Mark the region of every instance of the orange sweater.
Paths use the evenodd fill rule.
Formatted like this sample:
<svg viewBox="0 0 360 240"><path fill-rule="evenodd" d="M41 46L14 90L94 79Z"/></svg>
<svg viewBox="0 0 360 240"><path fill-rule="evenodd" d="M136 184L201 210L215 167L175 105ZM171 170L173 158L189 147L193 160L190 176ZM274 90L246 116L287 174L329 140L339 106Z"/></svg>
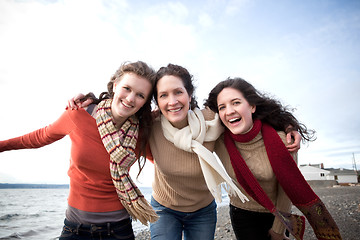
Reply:
<svg viewBox="0 0 360 240"><path fill-rule="evenodd" d="M62 138L67 135L72 139L70 165L68 172L70 179L70 190L68 200L68 204L77 209L90 212L103 212L114 211L124 209L119 200L111 178L109 166L109 155L102 143L97 127L95 119L83 109L76 111L68 110L63 113L59 119L52 124L46 127L22 136L4 141L0 141L0 152L10 150L30 148L38 148L52 143Z"/></svg>

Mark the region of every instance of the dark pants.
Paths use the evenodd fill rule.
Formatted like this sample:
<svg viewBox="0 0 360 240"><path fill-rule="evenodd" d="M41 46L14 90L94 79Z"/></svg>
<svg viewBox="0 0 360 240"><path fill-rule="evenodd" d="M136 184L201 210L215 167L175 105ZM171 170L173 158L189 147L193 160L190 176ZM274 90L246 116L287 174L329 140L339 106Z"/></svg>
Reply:
<svg viewBox="0 0 360 240"><path fill-rule="evenodd" d="M232 224L233 229L237 239L240 240L270 240L271 238L268 233L272 226L274 219L274 215L270 213L265 213L249 211L238 208L234 206L230 205L230 216Z"/></svg>
<svg viewBox="0 0 360 240"><path fill-rule="evenodd" d="M120 239L125 240L133 240L135 239L132 227L131 220L127 219L117 222L113 223L95 224L89 224L89 225L70 222L65 218L63 230L59 239L60 240L116 240Z"/></svg>

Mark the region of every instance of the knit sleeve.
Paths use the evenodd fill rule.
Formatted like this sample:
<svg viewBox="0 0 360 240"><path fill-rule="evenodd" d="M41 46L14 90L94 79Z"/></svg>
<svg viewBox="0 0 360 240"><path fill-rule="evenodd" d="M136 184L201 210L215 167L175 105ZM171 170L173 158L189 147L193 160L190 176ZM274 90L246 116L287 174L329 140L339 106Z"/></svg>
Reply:
<svg viewBox="0 0 360 240"><path fill-rule="evenodd" d="M279 183L277 186L278 190L276 204L276 208L281 211L286 212L291 212L291 202L289 198L287 196L282 187L281 187ZM285 230L285 226L281 223L279 219L275 218L273 223L272 230L277 233L280 234L284 234ZM286 137L285 133L281 132L278 132L285 145L289 145L286 141ZM297 153L290 153L295 162L297 163Z"/></svg>
<svg viewBox="0 0 360 240"><path fill-rule="evenodd" d="M215 113L211 110L209 108L205 108L201 110L203 114L206 121L213 120L215 117Z"/></svg>
<svg viewBox="0 0 360 240"><path fill-rule="evenodd" d="M25 135L10 139L2 141L0 141L0 152L12 150L23 149L39 148L52 143L62 138L70 132L74 125L69 116L68 111L65 111L58 120L51 124L43 128L36 130Z"/></svg>

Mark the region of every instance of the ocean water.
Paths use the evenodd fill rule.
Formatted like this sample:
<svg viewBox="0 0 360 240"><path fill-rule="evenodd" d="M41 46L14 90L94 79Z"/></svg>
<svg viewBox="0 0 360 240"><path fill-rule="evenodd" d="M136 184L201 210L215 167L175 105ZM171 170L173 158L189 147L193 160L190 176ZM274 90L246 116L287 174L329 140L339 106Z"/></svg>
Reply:
<svg viewBox="0 0 360 240"><path fill-rule="evenodd" d="M0 189L0 240L10 239L43 240L51 240L58 239L62 229L65 216L65 212L67 205L67 198L69 189ZM137 221L133 221L133 227L135 234L144 229L149 228ZM151 188L140 188L146 199L150 202L151 194ZM218 206L228 204L228 198L226 194L223 194L223 201Z"/></svg>
<svg viewBox="0 0 360 240"><path fill-rule="evenodd" d="M7 239L48 240L58 239L62 229L67 205L67 198L69 189L0 189L0 239L3 240ZM135 233L147 228L139 222L133 220L133 228ZM151 196L151 188L141 188L141 190L147 200L150 200Z"/></svg>

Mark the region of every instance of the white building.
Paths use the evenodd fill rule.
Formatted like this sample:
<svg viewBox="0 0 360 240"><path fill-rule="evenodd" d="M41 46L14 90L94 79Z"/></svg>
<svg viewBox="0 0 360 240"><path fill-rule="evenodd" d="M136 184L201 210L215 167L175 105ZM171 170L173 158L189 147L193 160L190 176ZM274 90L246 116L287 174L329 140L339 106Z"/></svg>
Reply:
<svg viewBox="0 0 360 240"><path fill-rule="evenodd" d="M334 180L334 176L331 176L330 174L331 172L327 170L317 167L306 165L301 165L299 168L302 174L307 181L316 180Z"/></svg>
<svg viewBox="0 0 360 240"><path fill-rule="evenodd" d="M357 174L354 170L346 169L343 168L337 169L330 168L326 170L329 170L330 172L330 176L340 184L343 183L358 183L358 178Z"/></svg>

